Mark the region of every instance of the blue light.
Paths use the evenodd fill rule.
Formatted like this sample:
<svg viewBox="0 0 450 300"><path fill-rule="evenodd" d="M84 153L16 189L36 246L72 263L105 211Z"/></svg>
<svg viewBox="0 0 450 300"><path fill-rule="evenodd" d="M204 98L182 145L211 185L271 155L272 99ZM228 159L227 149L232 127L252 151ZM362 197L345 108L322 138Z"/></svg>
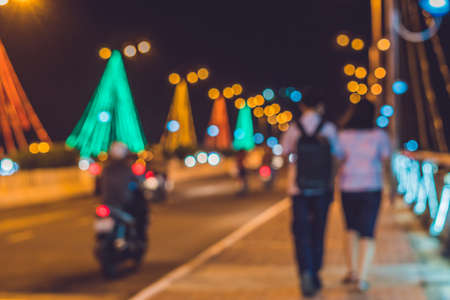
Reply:
<svg viewBox="0 0 450 300"><path fill-rule="evenodd" d="M376 121L378 127L383 128L387 127L389 124L389 119L387 117L383 116L379 116Z"/></svg>
<svg viewBox="0 0 450 300"><path fill-rule="evenodd" d="M278 140L277 138L272 136L273 137L269 137L266 142L267 145L271 148L272 148L276 145L278 144Z"/></svg>
<svg viewBox="0 0 450 300"><path fill-rule="evenodd" d="M0 161L0 176L8 176L12 175L18 171L19 169L19 165L15 162L8 158L5 158Z"/></svg>
<svg viewBox="0 0 450 300"><path fill-rule="evenodd" d="M408 84L405 82L400 80L393 83L392 88L394 93L399 95L402 94L406 93L408 89Z"/></svg>
<svg viewBox="0 0 450 300"><path fill-rule="evenodd" d="M244 139L245 138L245 134L244 130L243 130L239 128L237 129L236 129L234 133L234 137L238 140Z"/></svg>
<svg viewBox="0 0 450 300"><path fill-rule="evenodd" d="M382 115L386 117L390 117L393 116L394 112L394 110L392 106L390 105L385 105L381 107L381 111L380 109Z"/></svg>
<svg viewBox="0 0 450 300"><path fill-rule="evenodd" d="M262 94L264 98L264 99L268 101L273 100L273 99L275 96L275 94L273 90L269 88L267 89L265 89Z"/></svg>
<svg viewBox="0 0 450 300"><path fill-rule="evenodd" d="M450 5L449 0L421 0L419 4L422 8L433 16L438 17L444 16L445 15L450 12Z"/></svg>
<svg viewBox="0 0 450 300"><path fill-rule="evenodd" d="M180 125L178 121L174 120L172 120L167 123L167 128L169 131L170 132L176 132L180 129Z"/></svg>
<svg viewBox="0 0 450 300"><path fill-rule="evenodd" d="M290 94L290 98L293 102L297 102L296 103L301 101L303 95L301 95L303 94L299 91L296 90L291 93Z"/></svg>
<svg viewBox="0 0 450 300"><path fill-rule="evenodd" d="M111 118L111 117L110 113L106 111L103 111L99 113L98 118L100 122L105 123L109 122Z"/></svg>
<svg viewBox="0 0 450 300"><path fill-rule="evenodd" d="M264 139L264 135L261 133L255 133L254 138L255 143L258 144L258 145L263 143L265 138Z"/></svg>
<svg viewBox="0 0 450 300"><path fill-rule="evenodd" d="M406 150L412 152L417 151L419 147L418 142L414 140L411 140L406 143L405 142L405 146Z"/></svg>
<svg viewBox="0 0 450 300"><path fill-rule="evenodd" d="M210 125L207 129L207 134L212 137L214 137L218 136L219 132L220 132L218 126L214 125Z"/></svg>

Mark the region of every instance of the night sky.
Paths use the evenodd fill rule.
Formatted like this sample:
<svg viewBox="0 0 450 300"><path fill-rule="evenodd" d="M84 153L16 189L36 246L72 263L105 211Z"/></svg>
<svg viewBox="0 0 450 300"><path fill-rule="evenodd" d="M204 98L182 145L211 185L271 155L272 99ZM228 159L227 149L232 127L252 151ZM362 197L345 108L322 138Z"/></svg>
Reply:
<svg viewBox="0 0 450 300"><path fill-rule="evenodd" d="M337 33L346 32L355 37L362 37L366 42L370 34L370 14L369 1L341 0L289 1L283 6L282 2L224 1L211 1L204 5L193 1L107 0L32 0L34 4L26 6L10 0L10 5L0 8L0 36L31 102L53 140L65 140L82 114L100 78L106 63L98 57L97 52L102 45L120 49L127 43L148 39L153 46L150 54L125 61L131 87L147 138L152 143L158 141L162 132L174 89L166 80L170 72L186 73L207 65L211 72L210 78L189 88L198 137L202 137L207 124L212 103L206 95L210 87L222 88L237 82L243 84L246 97L255 95L267 87L278 89L284 86L301 87L311 85L323 90L330 105L329 116L336 119L348 103L342 66L349 62L367 65L367 53L338 49L333 42ZM448 17L440 33L446 53L450 53L450 31ZM231 123L235 118L235 111L230 101ZM444 93L440 104L449 102ZM448 123L448 109L442 113Z"/></svg>

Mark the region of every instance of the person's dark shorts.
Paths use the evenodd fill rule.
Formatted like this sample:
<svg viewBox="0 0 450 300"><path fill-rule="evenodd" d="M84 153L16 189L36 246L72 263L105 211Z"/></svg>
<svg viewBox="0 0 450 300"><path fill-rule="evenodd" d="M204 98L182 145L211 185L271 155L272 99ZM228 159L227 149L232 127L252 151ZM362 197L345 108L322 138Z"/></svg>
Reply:
<svg viewBox="0 0 450 300"><path fill-rule="evenodd" d="M342 204L348 230L354 230L358 232L361 237L374 238L374 231L381 201L381 191L371 191L369 192L342 192Z"/></svg>

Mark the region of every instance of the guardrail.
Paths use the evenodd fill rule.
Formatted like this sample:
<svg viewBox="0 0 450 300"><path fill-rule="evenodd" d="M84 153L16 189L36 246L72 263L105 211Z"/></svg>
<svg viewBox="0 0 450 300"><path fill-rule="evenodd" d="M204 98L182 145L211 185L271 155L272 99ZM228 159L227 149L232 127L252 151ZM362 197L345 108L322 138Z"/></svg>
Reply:
<svg viewBox="0 0 450 300"><path fill-rule="evenodd" d="M412 207L415 214L422 216L425 223L429 228L429 233L434 236L439 236L443 241L449 252L450 250L450 217L449 213L450 199L450 155L441 153L423 152L412 153L408 152L404 152L395 154L392 161L392 168L398 183L397 192L403 196L405 202Z"/></svg>

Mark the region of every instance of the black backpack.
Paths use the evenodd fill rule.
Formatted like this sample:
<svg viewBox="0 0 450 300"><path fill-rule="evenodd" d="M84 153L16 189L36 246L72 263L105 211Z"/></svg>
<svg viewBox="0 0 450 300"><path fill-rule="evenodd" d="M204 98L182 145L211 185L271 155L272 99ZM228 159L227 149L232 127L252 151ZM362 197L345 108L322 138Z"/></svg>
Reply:
<svg viewBox="0 0 450 300"><path fill-rule="evenodd" d="M322 119L320 123L312 135L308 135L299 120L295 121L301 132L301 136L298 141L297 148L297 183L303 195L308 196L322 195L330 191L332 184L332 170L333 164L330 144L327 138L319 135L326 121Z"/></svg>

